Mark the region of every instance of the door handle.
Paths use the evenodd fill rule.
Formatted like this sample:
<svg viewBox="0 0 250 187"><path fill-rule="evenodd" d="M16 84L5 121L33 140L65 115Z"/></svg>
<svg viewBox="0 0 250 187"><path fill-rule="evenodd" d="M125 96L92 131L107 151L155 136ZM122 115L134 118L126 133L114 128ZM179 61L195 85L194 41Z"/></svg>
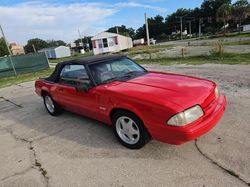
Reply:
<svg viewBox="0 0 250 187"><path fill-rule="evenodd" d="M63 88L60 88L59 86L58 91L63 92Z"/></svg>

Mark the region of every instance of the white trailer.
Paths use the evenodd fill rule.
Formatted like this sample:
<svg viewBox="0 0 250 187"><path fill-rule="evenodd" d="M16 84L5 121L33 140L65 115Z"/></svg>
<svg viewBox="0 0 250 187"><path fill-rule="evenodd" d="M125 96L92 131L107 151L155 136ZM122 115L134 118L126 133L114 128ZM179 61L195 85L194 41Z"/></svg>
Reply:
<svg viewBox="0 0 250 187"><path fill-rule="evenodd" d="M139 45L144 45L145 43L145 42L144 38L142 38L140 39L134 40L133 43L134 46Z"/></svg>
<svg viewBox="0 0 250 187"><path fill-rule="evenodd" d="M109 53L113 53L128 49L133 47L132 39L129 37L128 37L114 33L104 32L102 32L91 38L93 47L94 55Z"/></svg>
<svg viewBox="0 0 250 187"><path fill-rule="evenodd" d="M241 26L243 27L243 32L247 32L250 31L250 24L245 25Z"/></svg>
<svg viewBox="0 0 250 187"><path fill-rule="evenodd" d="M59 47L45 48L38 51L39 52L45 52L48 58L51 59L55 59L60 58L67 57L71 56L71 52L69 47L63 46L57 46Z"/></svg>

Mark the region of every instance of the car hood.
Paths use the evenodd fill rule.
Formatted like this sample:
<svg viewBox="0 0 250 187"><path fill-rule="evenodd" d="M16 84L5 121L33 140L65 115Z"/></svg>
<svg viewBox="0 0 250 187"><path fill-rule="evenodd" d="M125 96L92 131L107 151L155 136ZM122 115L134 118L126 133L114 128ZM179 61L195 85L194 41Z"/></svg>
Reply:
<svg viewBox="0 0 250 187"><path fill-rule="evenodd" d="M119 92L132 97L136 97L138 99L145 100L161 104L166 104L171 102L177 105L183 109L193 106L197 104L201 105L202 107L206 107L215 97L214 90L215 86L216 86L214 82L203 79L182 75L173 74L167 73L149 72L149 73L127 81L125 82L121 82L115 85L111 86L114 89Z"/></svg>

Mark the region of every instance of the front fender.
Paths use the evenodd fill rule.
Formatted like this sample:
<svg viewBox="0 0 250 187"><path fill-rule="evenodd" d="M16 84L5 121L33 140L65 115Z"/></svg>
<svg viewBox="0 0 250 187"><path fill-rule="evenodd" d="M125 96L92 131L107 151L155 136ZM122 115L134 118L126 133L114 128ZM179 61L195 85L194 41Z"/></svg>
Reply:
<svg viewBox="0 0 250 187"><path fill-rule="evenodd" d="M141 111L139 110L134 106L128 103L118 103L120 104L115 104L110 112L115 109L120 109L127 110L135 114L136 115L143 121L143 115Z"/></svg>
<svg viewBox="0 0 250 187"><path fill-rule="evenodd" d="M139 117L143 122L145 126L148 130L150 133L150 130L156 128L160 126L164 126L166 124L166 120L168 120L172 115L176 113L176 110L181 110L181 108L173 103L169 102L165 102L164 104L142 100L138 98L133 98L126 96L128 97L118 97L114 98L114 96L111 100L111 103L114 103L109 112L109 116L111 114L112 110L117 109L122 109L130 111Z"/></svg>

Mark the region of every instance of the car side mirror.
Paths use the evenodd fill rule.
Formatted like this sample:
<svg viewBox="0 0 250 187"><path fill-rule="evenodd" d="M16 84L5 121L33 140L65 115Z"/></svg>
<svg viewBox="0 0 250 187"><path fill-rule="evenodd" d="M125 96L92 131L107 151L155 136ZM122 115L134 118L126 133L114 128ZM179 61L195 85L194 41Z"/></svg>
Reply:
<svg viewBox="0 0 250 187"><path fill-rule="evenodd" d="M90 84L86 83L82 83L80 84L75 87L76 91L81 92L89 92L87 91L91 88Z"/></svg>

